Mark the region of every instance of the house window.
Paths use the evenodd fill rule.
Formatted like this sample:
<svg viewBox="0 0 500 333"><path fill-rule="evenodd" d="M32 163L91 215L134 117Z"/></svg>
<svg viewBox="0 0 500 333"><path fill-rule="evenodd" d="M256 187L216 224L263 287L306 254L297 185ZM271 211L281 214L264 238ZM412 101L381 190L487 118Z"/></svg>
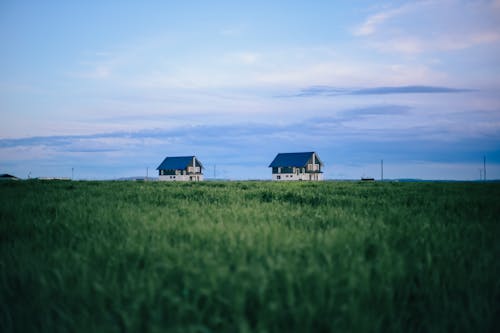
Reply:
<svg viewBox="0 0 500 333"><path fill-rule="evenodd" d="M278 174L277 179L280 180L281 178L280 174L279 176Z"/></svg>

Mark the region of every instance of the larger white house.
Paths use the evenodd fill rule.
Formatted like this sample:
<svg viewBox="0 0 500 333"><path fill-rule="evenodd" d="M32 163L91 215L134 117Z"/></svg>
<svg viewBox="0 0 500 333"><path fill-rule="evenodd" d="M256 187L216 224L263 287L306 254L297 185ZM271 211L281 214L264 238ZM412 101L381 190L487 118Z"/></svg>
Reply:
<svg viewBox="0 0 500 333"><path fill-rule="evenodd" d="M159 181L203 181L203 175L202 171L203 167L200 161L194 156L182 156L178 157L166 157L157 169L159 172Z"/></svg>
<svg viewBox="0 0 500 333"><path fill-rule="evenodd" d="M268 167L272 167L272 181L288 181L299 180L318 181L323 180L323 174L321 170L323 164L315 152L302 152L298 153L279 153Z"/></svg>

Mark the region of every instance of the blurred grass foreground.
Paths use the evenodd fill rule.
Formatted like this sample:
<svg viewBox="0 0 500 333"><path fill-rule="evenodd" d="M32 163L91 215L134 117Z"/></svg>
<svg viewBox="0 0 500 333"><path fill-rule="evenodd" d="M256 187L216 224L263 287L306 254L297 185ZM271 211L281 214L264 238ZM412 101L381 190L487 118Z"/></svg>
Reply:
<svg viewBox="0 0 500 333"><path fill-rule="evenodd" d="M325 182L321 183L217 182L184 183L138 182L7 181L0 184L0 332L426 332L499 332L500 318L500 183L373 183Z"/></svg>

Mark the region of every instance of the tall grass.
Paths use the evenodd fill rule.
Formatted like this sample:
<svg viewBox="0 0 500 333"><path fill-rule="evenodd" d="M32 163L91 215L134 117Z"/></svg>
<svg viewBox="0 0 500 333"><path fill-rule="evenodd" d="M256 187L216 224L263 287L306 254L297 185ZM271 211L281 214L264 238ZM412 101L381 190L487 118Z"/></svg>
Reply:
<svg viewBox="0 0 500 333"><path fill-rule="evenodd" d="M263 182L211 183L54 182L26 181L0 183L0 331L58 332L75 331L129 332L134 331L157 332L492 332L500 328L500 184L446 183L270 183Z"/></svg>

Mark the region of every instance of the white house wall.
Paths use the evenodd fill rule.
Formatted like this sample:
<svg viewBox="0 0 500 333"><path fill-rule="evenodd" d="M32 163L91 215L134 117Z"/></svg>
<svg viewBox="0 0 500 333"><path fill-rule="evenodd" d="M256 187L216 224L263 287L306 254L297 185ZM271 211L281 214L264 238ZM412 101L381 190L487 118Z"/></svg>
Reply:
<svg viewBox="0 0 500 333"><path fill-rule="evenodd" d="M198 167L189 166L187 169L188 172L191 173L201 173L201 169L202 168Z"/></svg>
<svg viewBox="0 0 500 333"><path fill-rule="evenodd" d="M323 174L321 173L298 173L300 174L292 173L282 173L278 174L272 174L272 180L275 181L301 181L299 180L308 181L310 180L315 181L319 181L323 180Z"/></svg>
<svg viewBox="0 0 500 333"><path fill-rule="evenodd" d="M200 175L160 175L159 178L160 181L203 181L203 175L199 174Z"/></svg>

